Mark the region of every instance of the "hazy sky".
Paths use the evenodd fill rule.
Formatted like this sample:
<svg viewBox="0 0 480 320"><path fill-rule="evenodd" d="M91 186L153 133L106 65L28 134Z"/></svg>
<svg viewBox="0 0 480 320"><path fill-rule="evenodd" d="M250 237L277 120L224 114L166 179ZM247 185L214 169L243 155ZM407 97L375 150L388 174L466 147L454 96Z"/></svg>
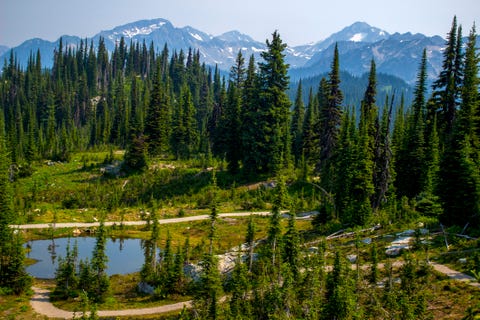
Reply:
<svg viewBox="0 0 480 320"><path fill-rule="evenodd" d="M234 29L251 36L256 40L263 41L268 38L274 30L278 30L284 42L292 46L318 41L343 28L357 21L363 21L390 32L419 32L428 35L440 35L444 37L450 28L452 19L455 14L464 28L464 34L467 34L474 22L480 23L480 0L474 0L302 0L238 0L234 1L220 0L0 0L0 44L11 47L16 46L28 39L35 37L53 41L63 34L90 37L102 30L108 30L123 24L143 19L162 18L169 20L177 27L189 25L209 34L217 35Z"/></svg>

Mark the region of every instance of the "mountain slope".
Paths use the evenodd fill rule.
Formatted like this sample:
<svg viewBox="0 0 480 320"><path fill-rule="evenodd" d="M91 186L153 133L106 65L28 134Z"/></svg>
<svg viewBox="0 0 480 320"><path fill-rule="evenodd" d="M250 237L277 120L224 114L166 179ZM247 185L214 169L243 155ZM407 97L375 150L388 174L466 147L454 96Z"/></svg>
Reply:
<svg viewBox="0 0 480 320"><path fill-rule="evenodd" d="M9 47L2 45L0 45L0 56L1 56L8 51L9 51Z"/></svg>
<svg viewBox="0 0 480 320"><path fill-rule="evenodd" d="M431 79L436 77L440 71L442 60L442 49L445 42L440 36L430 37L419 34L412 35L411 33L401 34L396 33L386 38L373 43L358 42L348 41L338 42L339 56L341 68L355 75L359 76L369 71L370 65L370 61L374 58L377 68L377 72L395 75L400 78L411 84L415 82L422 53L425 47L427 51L428 61L428 75ZM317 74L328 71L333 58L334 44L329 47L315 54L303 67L292 70L291 76L296 79Z"/></svg>

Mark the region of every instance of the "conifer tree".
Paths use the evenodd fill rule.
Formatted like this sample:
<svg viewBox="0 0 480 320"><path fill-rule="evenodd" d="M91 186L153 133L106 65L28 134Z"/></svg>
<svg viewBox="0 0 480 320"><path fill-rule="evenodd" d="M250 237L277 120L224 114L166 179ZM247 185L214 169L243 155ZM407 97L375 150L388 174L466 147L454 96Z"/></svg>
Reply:
<svg viewBox="0 0 480 320"><path fill-rule="evenodd" d="M158 262L156 257L160 232L158 218L157 214L157 210L154 205L151 209L151 218L152 222L151 233L150 238L146 240L143 247L144 253L144 263L142 266L140 273L140 277L143 282L146 282L152 285L156 285L158 280L157 274L157 270Z"/></svg>
<svg viewBox="0 0 480 320"><path fill-rule="evenodd" d="M185 83L181 88L180 92L179 103L175 114L174 114L172 138L172 148L176 157L182 159L189 158L198 147L198 133L195 115L195 109L193 104L191 91Z"/></svg>
<svg viewBox="0 0 480 320"><path fill-rule="evenodd" d="M259 122L255 130L260 131L256 138L261 142L257 144L259 153L260 165L261 170L265 172L276 173L289 161L291 155L289 151L290 135L289 127L290 115L290 102L286 93L289 83L288 66L285 62L285 56L284 51L288 45L283 43L277 31L272 34L272 41L266 41L267 47L267 51L260 53L265 62L258 63L260 72L259 77L260 99Z"/></svg>
<svg viewBox="0 0 480 320"><path fill-rule="evenodd" d="M407 118L406 131L402 145L397 156L396 167L397 176L396 183L397 191L399 196L405 196L412 198L420 194L425 189L425 130L426 108L425 99L427 75L427 69L426 71L427 61L426 50L424 50L420 66L414 93L415 97L412 107L412 111Z"/></svg>
<svg viewBox="0 0 480 320"><path fill-rule="evenodd" d="M20 294L28 289L32 281L30 276L26 273L24 263L25 257L21 239L19 235L14 233L14 230L9 227L9 225L15 223L14 213L12 207L13 203L12 192L9 176L10 160L6 149L4 137L4 128L3 115L0 115L0 288L5 288L7 292L11 292L16 294Z"/></svg>
<svg viewBox="0 0 480 320"><path fill-rule="evenodd" d="M388 199L387 194L393 195L393 183L395 174L393 166L393 155L391 137L391 126L394 101L395 96L392 96L390 105L387 109L388 104L384 106L382 117L382 123L379 129L376 140L375 165L374 179L375 193L374 197L372 201L372 206L374 210L380 208L381 204L387 202Z"/></svg>
<svg viewBox="0 0 480 320"><path fill-rule="evenodd" d="M58 262L58 266L56 270L55 277L56 284L55 289L53 293L55 297L62 298L67 298L77 289L78 285L77 268L78 248L76 243L72 251L70 247L70 243L68 243L66 249L66 254L65 258L60 257Z"/></svg>
<svg viewBox="0 0 480 320"><path fill-rule="evenodd" d="M291 123L290 130L291 128L292 144L292 153L295 158L297 166L302 154L302 147L303 143L302 139L303 135L303 126L305 114L305 109L302 94L302 84L299 80L294 106Z"/></svg>
<svg viewBox="0 0 480 320"><path fill-rule="evenodd" d="M461 66L462 54L461 55L462 46L461 27L457 27L457 17L454 16L451 29L447 36L447 41L445 50L443 52L443 58L442 70L438 78L433 85L433 97L436 103L440 113L438 118L440 127L444 129L446 134L451 133L460 94L462 78L462 70ZM445 136L442 140L443 142L446 138Z"/></svg>
<svg viewBox="0 0 480 320"><path fill-rule="evenodd" d="M195 294L194 305L194 311L198 313L200 317L204 317L210 319L218 319L220 314L219 300L222 292L220 273L218 269L218 260L214 254L213 249L214 240L216 237L216 221L218 216L216 195L217 189L215 173L212 178L213 198L211 205L210 224L210 229L208 237L210 242L209 247L209 251L205 255L201 264L203 268L198 286Z"/></svg>
<svg viewBox="0 0 480 320"><path fill-rule="evenodd" d="M248 271L251 272L252 270L253 260L253 256L255 244L255 225L253 217L253 215L250 215L248 224L247 228L247 232L245 240L248 245L249 251L247 262L248 267Z"/></svg>
<svg viewBox="0 0 480 320"><path fill-rule="evenodd" d="M356 299L353 289L353 284L347 268L340 257L339 252L335 252L335 258L332 272L328 275L326 288L327 290L327 302L324 311L326 319L350 319L354 318L355 311Z"/></svg>
<svg viewBox="0 0 480 320"><path fill-rule="evenodd" d="M453 130L445 145L445 149L440 162L439 181L437 187L444 211L441 220L445 223L463 225L470 223L476 225L480 223L480 167L478 141L474 125L475 114L479 104L478 91L478 57L475 50L476 42L475 30L473 27L467 46L465 64L465 75L462 88L462 101L455 120Z"/></svg>
<svg viewBox="0 0 480 320"><path fill-rule="evenodd" d="M283 237L283 259L287 264L294 279L294 280L298 280L300 269L300 237L296 225L296 219L295 215L291 212L286 232Z"/></svg>
<svg viewBox="0 0 480 320"><path fill-rule="evenodd" d="M305 114L303 126L302 143L302 154L305 158L305 162L312 166L316 164L318 159L319 149L319 136L317 128L318 116L318 99L313 94L313 89L310 87L308 105ZM322 79L323 84L326 85L326 80Z"/></svg>
<svg viewBox="0 0 480 320"><path fill-rule="evenodd" d="M270 220L268 231L267 241L269 245L269 256L273 270L279 272L279 268L281 259L280 255L281 249L281 233L282 235L281 226L281 212L282 208L288 207L288 196L284 179L281 175L277 182L275 197L272 207L272 214Z"/></svg>
<svg viewBox="0 0 480 320"><path fill-rule="evenodd" d="M244 173L248 176L256 173L259 166L259 145L258 132L256 129L259 123L258 102L258 78L256 73L254 56L251 55L247 69L242 98L242 113L241 118L242 122L241 131L241 144L243 152L243 157L242 161Z"/></svg>
<svg viewBox="0 0 480 320"><path fill-rule="evenodd" d="M354 170L355 168L354 164L357 158L357 147L358 133L356 129L354 112L348 109L342 116L342 122L339 137L337 156L338 160L336 164L337 168L337 174L334 187L335 197L335 203L338 214L341 221L351 221L350 213L348 209L352 202L353 188L353 178L355 174ZM327 219L333 217L326 217Z"/></svg>
<svg viewBox="0 0 480 320"><path fill-rule="evenodd" d="M104 302L107 296L110 289L110 283L109 278L106 272L108 258L106 254L106 239L105 228L102 220L97 232L95 248L92 254L91 267L92 272L91 285L91 291L88 292L91 299L98 302Z"/></svg>
<svg viewBox="0 0 480 320"><path fill-rule="evenodd" d="M127 147L124 158L126 170L141 171L147 167L147 144L145 140L145 136L143 136L141 126L140 114L137 89L137 81L136 77L132 77L130 104L131 104L131 112L129 120L129 131L127 143Z"/></svg>
<svg viewBox="0 0 480 320"><path fill-rule="evenodd" d="M251 304L249 300L249 295L252 286L248 274L247 266L241 261L241 256L239 255L235 264L229 284L230 289L231 287L232 295L229 303L230 309L230 317L237 319L251 319L253 315L252 316Z"/></svg>
<svg viewBox="0 0 480 320"><path fill-rule="evenodd" d="M236 174L239 170L242 153L240 135L241 137L241 125L240 118L242 101L241 100L241 91L235 84L231 83L229 86L227 94L228 98L225 110L225 113L223 125L225 130L223 135L225 140L225 156L228 163L228 169L232 174Z"/></svg>
<svg viewBox="0 0 480 320"><path fill-rule="evenodd" d="M148 150L149 154L154 155L161 155L169 150L171 109L168 88L162 81L162 76L160 66L160 64L157 64L156 72L154 76L152 89L145 121L145 135L147 136Z"/></svg>
<svg viewBox="0 0 480 320"><path fill-rule="evenodd" d="M355 170L353 175L352 188L352 199L353 201L350 215L353 223L359 225L365 224L371 214L372 201L375 194L375 188L373 179L375 174L376 142L379 129L377 108L375 104L376 86L376 65L372 59L368 85L365 92L364 98L361 103L361 111L359 127L359 134L356 159L354 163Z"/></svg>
<svg viewBox="0 0 480 320"><path fill-rule="evenodd" d="M340 88L340 81L338 45L335 45L334 54L328 81L328 91L326 104L321 106L320 113L319 129L320 131L320 158L316 166L316 171L321 174L322 184L329 190L331 190L333 181L333 167L331 161L335 153L338 141L338 136L342 113L341 106L343 99L343 94Z"/></svg>

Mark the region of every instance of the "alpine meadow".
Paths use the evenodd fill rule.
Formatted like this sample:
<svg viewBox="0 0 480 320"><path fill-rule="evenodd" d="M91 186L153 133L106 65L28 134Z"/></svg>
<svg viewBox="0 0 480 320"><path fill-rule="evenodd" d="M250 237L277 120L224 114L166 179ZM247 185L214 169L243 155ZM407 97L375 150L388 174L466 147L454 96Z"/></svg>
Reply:
<svg viewBox="0 0 480 320"><path fill-rule="evenodd" d="M46 62L39 48L30 51L27 61L21 61L14 48L6 53L0 78L0 318L11 319L83 318L87 319L480 319L480 59L475 24L465 33L455 15L445 40L415 35L410 43L404 35L390 35L359 22L351 27L370 31L371 43L364 44L365 35L356 29L331 42L293 69L289 65L304 59L284 42L278 30L257 47L236 33L227 33L203 47L171 48L171 40L152 42L121 36L111 48L112 38L81 39L74 43L61 37L55 45L52 61ZM113 254L108 243L129 238L141 239L143 258L136 272L111 275L107 270ZM44 259L51 259L55 277L45 280L28 270L41 259L32 258L39 240L51 241ZM386 50L395 41L397 48L427 43L412 60L389 60L368 53ZM240 41L231 59L213 65L222 50L203 52L215 44L230 43ZM95 237L89 258L80 258L80 237ZM163 21L152 29L129 27L145 34L169 25ZM184 28L199 42L209 36ZM67 248L59 248L56 239L69 238ZM406 73L388 74L396 63ZM414 79L407 73L413 63L416 71ZM367 61L352 60L359 55Z"/></svg>

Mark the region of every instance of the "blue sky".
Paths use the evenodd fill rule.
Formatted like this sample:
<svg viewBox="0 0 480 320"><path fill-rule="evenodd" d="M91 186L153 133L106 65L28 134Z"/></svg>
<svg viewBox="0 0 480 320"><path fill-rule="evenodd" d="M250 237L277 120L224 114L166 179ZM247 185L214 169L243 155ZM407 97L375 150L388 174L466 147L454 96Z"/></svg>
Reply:
<svg viewBox="0 0 480 320"><path fill-rule="evenodd" d="M444 37L450 27L453 16L457 15L466 35L474 22L480 23L480 0L398 0L394 1L378 0L289 0L240 0L234 1L222 0L48 0L0 0L0 44L11 47L16 46L28 39L36 37L52 41L65 34L90 37L102 30L107 30L119 25L143 19L162 18L169 20L177 27L189 25L212 35L218 35L226 31L235 30L245 33L260 41L267 39L274 30L278 30L286 43L293 46L318 41L343 28L357 21L363 21L390 32L419 32L428 35L440 35Z"/></svg>

